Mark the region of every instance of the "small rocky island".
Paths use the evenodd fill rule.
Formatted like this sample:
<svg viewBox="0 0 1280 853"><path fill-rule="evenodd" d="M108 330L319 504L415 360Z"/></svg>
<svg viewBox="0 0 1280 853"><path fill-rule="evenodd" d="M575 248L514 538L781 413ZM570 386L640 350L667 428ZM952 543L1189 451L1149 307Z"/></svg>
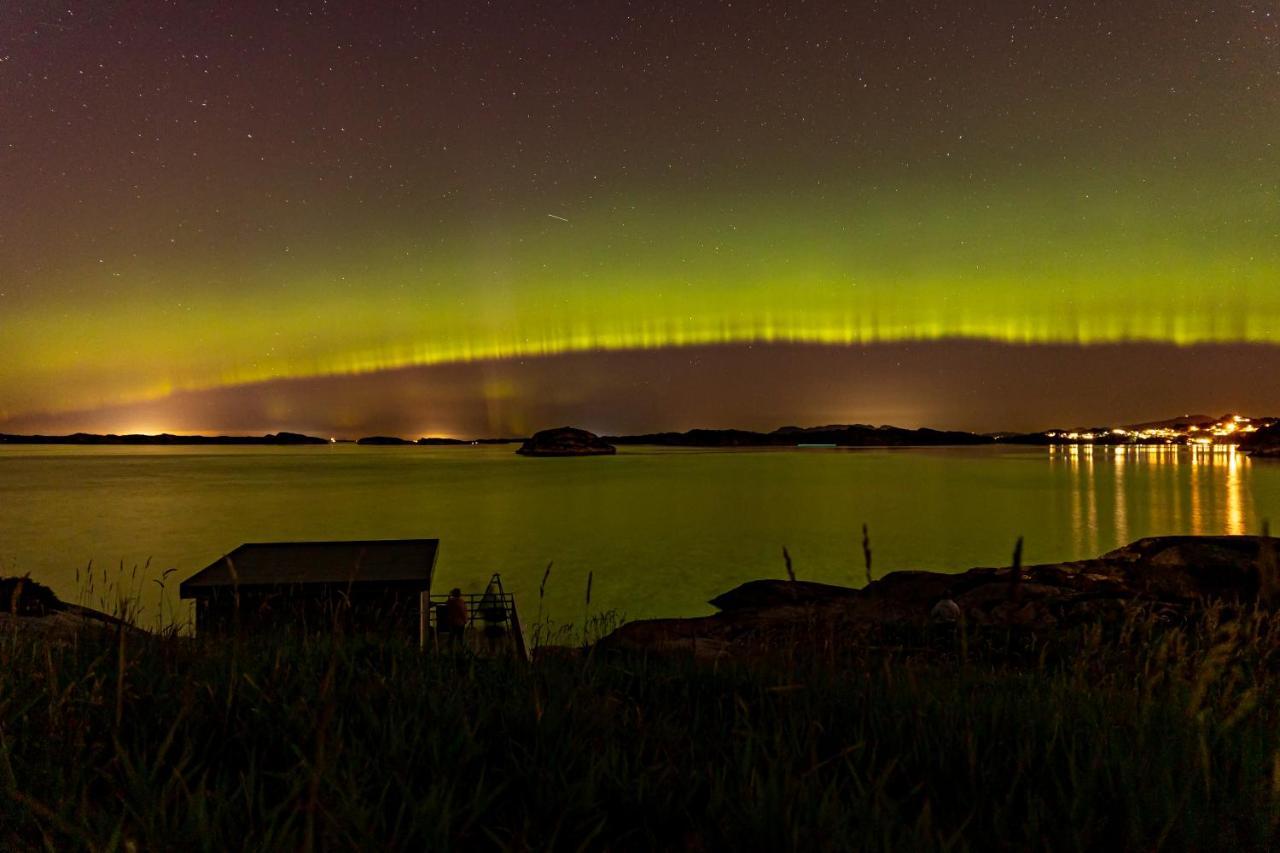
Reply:
<svg viewBox="0 0 1280 853"><path fill-rule="evenodd" d="M566 426L538 432L523 443L516 453L526 456L555 457L611 455L616 453L616 448L595 434L585 430Z"/></svg>
<svg viewBox="0 0 1280 853"><path fill-rule="evenodd" d="M362 437L356 443L362 446L397 446L412 445L417 442L398 437L377 435L379 436L374 436Z"/></svg>

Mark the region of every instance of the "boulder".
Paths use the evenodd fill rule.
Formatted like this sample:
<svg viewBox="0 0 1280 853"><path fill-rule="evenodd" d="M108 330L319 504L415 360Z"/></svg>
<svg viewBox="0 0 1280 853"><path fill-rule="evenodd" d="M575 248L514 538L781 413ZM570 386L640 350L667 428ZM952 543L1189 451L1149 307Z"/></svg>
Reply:
<svg viewBox="0 0 1280 853"><path fill-rule="evenodd" d="M858 595L857 589L815 582L766 579L747 582L712 599L708 603L722 611L775 606L786 604L799 604L830 600L837 598Z"/></svg>
<svg viewBox="0 0 1280 853"><path fill-rule="evenodd" d="M950 599L942 599L936 603L930 612L930 620L936 622L944 623L953 622L958 622L962 616L962 611L956 602Z"/></svg>
<svg viewBox="0 0 1280 853"><path fill-rule="evenodd" d="M557 457L609 455L616 453L616 448L604 441L598 436L588 431L565 426L560 428L544 430L537 433L523 443L516 453L527 456Z"/></svg>

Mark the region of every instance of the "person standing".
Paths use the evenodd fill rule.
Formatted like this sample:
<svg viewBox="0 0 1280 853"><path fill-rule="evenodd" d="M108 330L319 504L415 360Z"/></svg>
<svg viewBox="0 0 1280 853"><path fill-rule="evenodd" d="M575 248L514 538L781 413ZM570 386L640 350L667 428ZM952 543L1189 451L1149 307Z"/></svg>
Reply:
<svg viewBox="0 0 1280 853"><path fill-rule="evenodd" d="M462 645L465 631L469 617L468 608L459 588L453 588L443 608L443 627L450 636L453 645Z"/></svg>

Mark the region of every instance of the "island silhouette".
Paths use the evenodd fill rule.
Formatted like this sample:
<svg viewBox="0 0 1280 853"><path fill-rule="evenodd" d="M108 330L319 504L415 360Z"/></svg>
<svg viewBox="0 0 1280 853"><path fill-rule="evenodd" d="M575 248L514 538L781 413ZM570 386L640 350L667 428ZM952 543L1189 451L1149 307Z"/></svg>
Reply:
<svg viewBox="0 0 1280 853"><path fill-rule="evenodd" d="M79 432L67 435L24 435L0 433L0 444L99 445L251 445L282 446L354 443L364 446L440 446L521 444L530 447L523 455L608 455L603 446L635 445L714 448L719 447L926 447L996 445L1106 445L1231 444L1260 457L1280 455L1280 417L1245 417L1229 414L1216 418L1194 415L1116 427L1100 425L1028 432L979 432L862 424L836 424L806 427L786 426L767 432L739 429L695 429L623 435L599 435L570 425L541 431L532 436L471 438L425 437L415 439L385 435L351 438L326 438L284 431L256 436L149 434L98 434ZM571 452L540 452L559 441Z"/></svg>

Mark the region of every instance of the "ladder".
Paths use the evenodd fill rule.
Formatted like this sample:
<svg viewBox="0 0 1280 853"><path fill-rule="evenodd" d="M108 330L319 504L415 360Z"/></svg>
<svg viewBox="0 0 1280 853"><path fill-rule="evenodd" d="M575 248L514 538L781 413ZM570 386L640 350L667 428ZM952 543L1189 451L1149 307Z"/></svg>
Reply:
<svg viewBox="0 0 1280 853"><path fill-rule="evenodd" d="M495 640L504 637L509 637L511 650L520 658L526 661L531 661L531 652L527 645L513 595L505 592L499 573L493 573L482 594L469 593L462 595L467 607L467 632L472 634L479 633L486 637L486 646L501 646ZM438 610L448 599L448 595L430 595L428 603L427 620L434 646L439 647L439 631Z"/></svg>

